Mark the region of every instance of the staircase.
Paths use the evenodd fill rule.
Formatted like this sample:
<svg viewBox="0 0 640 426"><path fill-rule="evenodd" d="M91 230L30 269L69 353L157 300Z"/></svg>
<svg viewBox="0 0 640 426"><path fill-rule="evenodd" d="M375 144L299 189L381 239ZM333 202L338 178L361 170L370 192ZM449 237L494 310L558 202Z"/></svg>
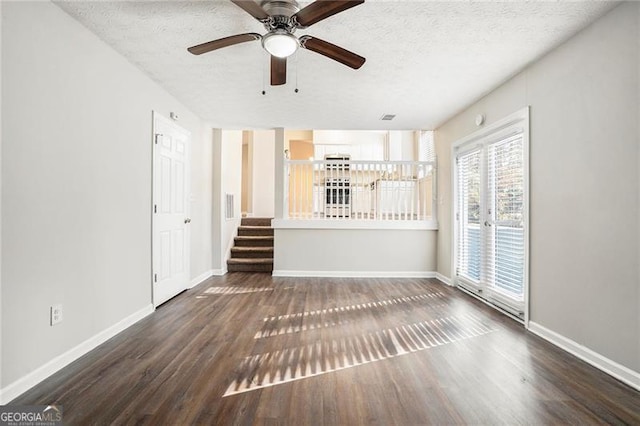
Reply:
<svg viewBox="0 0 640 426"><path fill-rule="evenodd" d="M227 262L227 268L228 272L267 272L271 273L273 270L273 257L274 235L270 218L242 218L240 227L238 229L238 235L235 239L234 246L231 250L231 257Z"/></svg>

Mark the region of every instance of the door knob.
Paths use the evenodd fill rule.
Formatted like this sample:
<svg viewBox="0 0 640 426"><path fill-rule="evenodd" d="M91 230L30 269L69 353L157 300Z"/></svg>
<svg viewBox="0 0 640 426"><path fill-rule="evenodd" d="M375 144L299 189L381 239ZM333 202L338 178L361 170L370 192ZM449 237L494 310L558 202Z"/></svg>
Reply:
<svg viewBox="0 0 640 426"><path fill-rule="evenodd" d="M190 218L186 218L184 221L185 224L187 224L191 222L191 219Z"/></svg>

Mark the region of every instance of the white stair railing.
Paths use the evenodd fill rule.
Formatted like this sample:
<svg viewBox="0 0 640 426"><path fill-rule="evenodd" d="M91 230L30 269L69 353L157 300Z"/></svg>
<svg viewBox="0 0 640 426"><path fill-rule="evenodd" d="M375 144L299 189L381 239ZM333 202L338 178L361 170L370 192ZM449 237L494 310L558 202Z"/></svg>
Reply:
<svg viewBox="0 0 640 426"><path fill-rule="evenodd" d="M397 161L328 161L286 160L285 189L288 193L284 210L289 219L359 220L406 221L426 221L435 219L436 169L436 162Z"/></svg>

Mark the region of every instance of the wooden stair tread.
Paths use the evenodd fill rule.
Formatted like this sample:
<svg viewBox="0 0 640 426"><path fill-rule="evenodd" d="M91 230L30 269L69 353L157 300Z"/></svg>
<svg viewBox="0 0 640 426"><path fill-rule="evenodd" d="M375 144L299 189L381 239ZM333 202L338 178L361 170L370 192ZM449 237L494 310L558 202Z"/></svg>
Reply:
<svg viewBox="0 0 640 426"><path fill-rule="evenodd" d="M273 262L273 258L231 258L227 260L229 264L272 264Z"/></svg>
<svg viewBox="0 0 640 426"><path fill-rule="evenodd" d="M238 226L238 236L270 236L274 235L274 229L268 226Z"/></svg>
<svg viewBox="0 0 640 426"><path fill-rule="evenodd" d="M241 221L241 226L246 226L244 225L253 226L271 226L272 218L242 218Z"/></svg>
<svg viewBox="0 0 640 426"><path fill-rule="evenodd" d="M259 240L269 239L273 240L274 238L274 236L263 235L260 235L256 236L238 236L234 237L237 239L252 240L261 239Z"/></svg>
<svg viewBox="0 0 640 426"><path fill-rule="evenodd" d="M247 259L266 258L274 258L274 250L273 246L235 246L231 248L231 258L243 258Z"/></svg>

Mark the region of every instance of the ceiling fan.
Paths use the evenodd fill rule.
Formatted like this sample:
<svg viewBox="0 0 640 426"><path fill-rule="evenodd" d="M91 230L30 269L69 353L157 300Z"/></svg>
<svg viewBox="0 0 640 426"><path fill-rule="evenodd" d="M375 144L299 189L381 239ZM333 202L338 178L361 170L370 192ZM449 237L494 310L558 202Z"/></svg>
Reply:
<svg viewBox="0 0 640 426"><path fill-rule="evenodd" d="M294 35L296 29L304 29L322 20L363 3L365 0L318 0L301 9L295 0L264 0L259 4L252 0L230 0L263 24L268 32L264 35L253 33L244 33L215 40L187 48L190 53L198 55L222 48L249 41L261 40L263 48L271 55L271 85L281 85L286 83L286 73L287 57L291 55L300 47L318 53L354 69L358 69L365 63L365 58L331 43L305 34L299 38Z"/></svg>

